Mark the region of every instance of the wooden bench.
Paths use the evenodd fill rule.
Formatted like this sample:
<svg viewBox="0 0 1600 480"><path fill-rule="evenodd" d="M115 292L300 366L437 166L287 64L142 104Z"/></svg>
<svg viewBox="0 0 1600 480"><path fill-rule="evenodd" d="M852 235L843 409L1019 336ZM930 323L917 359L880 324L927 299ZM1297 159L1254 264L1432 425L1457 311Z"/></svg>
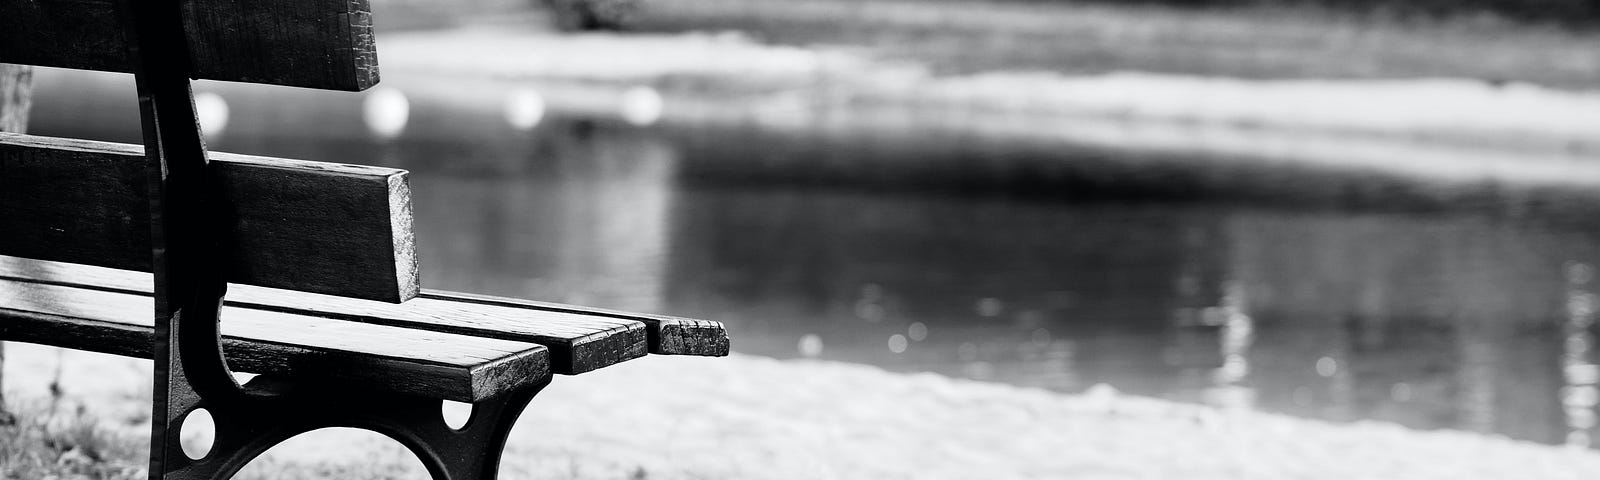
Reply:
<svg viewBox="0 0 1600 480"><path fill-rule="evenodd" d="M575 375L651 354L721 356L729 352L726 331L716 322L421 289L418 278L407 173L399 170L206 152L195 117L190 78L359 91L379 82L367 0L0 0L0 62L133 73L137 81L146 144L128 145L0 132L0 339L155 359L150 478L226 478L271 446L303 432L333 426L365 428L390 436L413 450L436 479L494 479L506 436L520 411L556 374ZM208 453L189 457L176 439L188 415L202 408L212 415L218 432ZM442 400L473 403L467 424L452 429L439 414ZM260 375L240 385L234 371Z"/></svg>

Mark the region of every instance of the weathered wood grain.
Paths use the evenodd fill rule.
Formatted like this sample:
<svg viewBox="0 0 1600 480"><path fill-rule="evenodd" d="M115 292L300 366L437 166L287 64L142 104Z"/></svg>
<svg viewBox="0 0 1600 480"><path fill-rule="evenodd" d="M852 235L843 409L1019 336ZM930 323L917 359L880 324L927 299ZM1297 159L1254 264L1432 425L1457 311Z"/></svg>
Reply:
<svg viewBox="0 0 1600 480"><path fill-rule="evenodd" d="M418 298L521 308L641 322L647 326L649 353L662 355L727 356L730 351L730 342L724 325L720 322L682 318L662 315L628 312L574 305L424 289Z"/></svg>
<svg viewBox="0 0 1600 480"><path fill-rule="evenodd" d="M228 227L228 278L230 282L390 302L408 301L419 292L407 173L402 170L211 153L220 215ZM151 269L149 216L142 146L0 133L0 233L0 254L144 271Z"/></svg>
<svg viewBox="0 0 1600 480"><path fill-rule="evenodd" d="M578 374L643 356L647 353L647 329L641 322L549 311L420 298L399 305L246 286L233 286L227 296L226 305L234 307L500 339L541 344L550 349L550 367L555 374ZM152 295L152 277L144 273L0 256L0 278L73 287L82 287L143 296Z"/></svg>
<svg viewBox="0 0 1600 480"><path fill-rule="evenodd" d="M486 399L520 385L542 380L550 374L548 350L536 344L405 328L399 328L239 307L225 307L222 312L224 345L230 364L238 371L334 381L346 381L403 393L470 402ZM0 339L145 358L151 355L154 330L152 317L153 299L145 295L0 279Z"/></svg>
<svg viewBox="0 0 1600 480"><path fill-rule="evenodd" d="M537 343L550 348L552 372L563 374L578 374L647 355L647 335L645 325L639 322L529 309L467 303L420 297L399 305L256 288L237 288L230 296L229 305L263 310L310 315L334 319Z"/></svg>
<svg viewBox="0 0 1600 480"><path fill-rule="evenodd" d="M244 304L284 311L313 311L332 316L366 316L369 321L530 341L552 347L555 373L578 373L643 354L635 347L639 330L629 324L642 323L649 353L673 355L724 356L729 353L729 340L722 323L657 315L632 313L586 307L424 289L418 299L397 306L302 295L286 295L281 292L237 286L230 290L228 304ZM0 256L0 278L27 279L64 285L83 286L149 295L152 287L150 275L144 273ZM571 367L559 366L567 354L571 352ZM422 312L399 313L418 305ZM398 317L393 319L374 320L370 317ZM562 346L570 340L572 347Z"/></svg>
<svg viewBox="0 0 1600 480"><path fill-rule="evenodd" d="M184 0L183 8L191 78L271 84L324 89L360 91L379 81L369 2L365 0ZM131 72L133 65L118 0L11 0L0 2L0 62L78 69Z"/></svg>
<svg viewBox="0 0 1600 480"><path fill-rule="evenodd" d="M358 91L375 85L379 80L371 11L368 0L189 0L184 2L185 28L196 78L277 84Z"/></svg>

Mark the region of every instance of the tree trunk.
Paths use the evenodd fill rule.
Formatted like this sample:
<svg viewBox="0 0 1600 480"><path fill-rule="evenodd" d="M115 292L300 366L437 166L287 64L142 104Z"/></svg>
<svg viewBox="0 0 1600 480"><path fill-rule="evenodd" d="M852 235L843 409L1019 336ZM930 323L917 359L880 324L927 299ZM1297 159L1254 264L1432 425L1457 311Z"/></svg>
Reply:
<svg viewBox="0 0 1600 480"><path fill-rule="evenodd" d="M28 66L0 64L0 132L25 133L31 105L32 81L32 67ZM0 341L0 424L9 425L15 423L15 418L6 407L3 390L4 343Z"/></svg>
<svg viewBox="0 0 1600 480"><path fill-rule="evenodd" d="M26 131L31 103L32 67L16 65L0 64L0 131L22 133Z"/></svg>

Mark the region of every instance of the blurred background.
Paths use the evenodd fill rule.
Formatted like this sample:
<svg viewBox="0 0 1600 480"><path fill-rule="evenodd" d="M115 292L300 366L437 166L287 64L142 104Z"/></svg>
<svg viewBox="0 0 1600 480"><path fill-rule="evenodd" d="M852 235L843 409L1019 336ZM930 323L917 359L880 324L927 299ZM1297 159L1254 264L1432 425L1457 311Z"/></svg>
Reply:
<svg viewBox="0 0 1600 480"><path fill-rule="evenodd" d="M821 359L1070 393L1102 388L1177 401L1343 422L1379 420L1418 429L1465 430L1554 445L1588 446L1595 437L1600 375L1594 344L1600 223L1600 5L1588 0L1155 0L1142 1L968 0L372 0L384 82L361 95L215 83L196 86L210 148L221 151L396 167L411 170L425 286L702 318L727 322L736 352L782 359ZM39 69L30 134L139 142L131 77Z"/></svg>

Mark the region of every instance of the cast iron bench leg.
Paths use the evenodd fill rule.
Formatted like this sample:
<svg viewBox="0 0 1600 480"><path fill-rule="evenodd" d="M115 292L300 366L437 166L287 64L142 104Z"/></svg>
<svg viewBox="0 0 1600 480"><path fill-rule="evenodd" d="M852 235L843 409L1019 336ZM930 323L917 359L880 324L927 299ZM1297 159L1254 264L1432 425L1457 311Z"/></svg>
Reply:
<svg viewBox="0 0 1600 480"><path fill-rule="evenodd" d="M373 431L397 440L416 455L436 480L491 480L496 478L506 439L523 409L550 381L528 385L503 395L474 405L470 418L459 430L447 426L441 413L442 400L367 391L354 391L303 383L277 383L271 378L259 377L248 385L254 390L269 392L280 390L275 397L254 398L249 401L206 406L216 425L216 435L210 451L200 461L174 454L164 466L166 480L206 480L228 478L271 447L300 434L328 427L349 427ZM203 402L181 405L184 415L202 406ZM182 452L174 437L170 437L167 451Z"/></svg>
<svg viewBox="0 0 1600 480"><path fill-rule="evenodd" d="M288 382L262 377L243 387L234 380L221 352L218 316L227 287L219 267L221 255L211 197L212 183L204 144L193 107L181 9L176 1L131 2L125 14L139 65L136 71L151 185L156 308L155 377L150 475L153 479L206 480L230 477L254 458L279 443L301 433L328 427L359 427L392 437L414 452L437 480L489 480L496 477L506 437L523 408L549 381L532 384L475 405L473 415L462 429L451 429L442 418L442 400L350 389L308 381ZM183 451L178 435L189 414L204 407L214 418L216 435L211 449L199 459L190 459Z"/></svg>

